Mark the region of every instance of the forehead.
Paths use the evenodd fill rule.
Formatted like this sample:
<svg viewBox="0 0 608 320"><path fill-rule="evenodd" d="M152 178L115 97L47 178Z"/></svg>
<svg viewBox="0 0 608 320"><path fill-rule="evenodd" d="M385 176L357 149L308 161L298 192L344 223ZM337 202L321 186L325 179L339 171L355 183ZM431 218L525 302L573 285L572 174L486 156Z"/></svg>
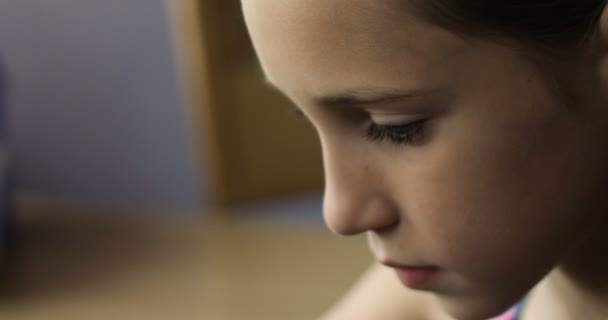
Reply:
<svg viewBox="0 0 608 320"><path fill-rule="evenodd" d="M267 77L290 95L313 95L325 92L368 86L375 83L397 86L410 85L430 80L426 78L447 66L447 62L466 47L463 40L445 31L422 22L407 10L402 1L374 0L242 0L246 20L257 52Z"/></svg>

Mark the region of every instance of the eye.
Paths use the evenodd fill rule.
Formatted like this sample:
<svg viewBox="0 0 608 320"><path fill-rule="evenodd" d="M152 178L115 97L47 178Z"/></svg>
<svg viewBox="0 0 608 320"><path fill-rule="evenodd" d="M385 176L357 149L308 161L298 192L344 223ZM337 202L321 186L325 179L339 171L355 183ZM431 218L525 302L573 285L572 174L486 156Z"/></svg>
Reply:
<svg viewBox="0 0 608 320"><path fill-rule="evenodd" d="M381 142L388 141L396 145L406 145L411 143L416 137L422 133L425 123L429 120L424 119L406 124L396 125L381 125L373 123L368 127L364 134L364 137L371 141Z"/></svg>

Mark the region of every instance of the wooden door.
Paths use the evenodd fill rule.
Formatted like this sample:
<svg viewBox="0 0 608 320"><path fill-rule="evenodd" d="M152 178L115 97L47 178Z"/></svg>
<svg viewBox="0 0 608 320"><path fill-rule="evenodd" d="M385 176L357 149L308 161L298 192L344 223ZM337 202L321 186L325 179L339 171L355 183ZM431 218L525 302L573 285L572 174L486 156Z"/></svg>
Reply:
<svg viewBox="0 0 608 320"><path fill-rule="evenodd" d="M211 184L216 202L221 205L232 205L321 190L323 182L320 149L316 135L308 122L294 115L290 101L266 85L247 33L238 0L168 0L172 9L176 30L183 74L189 85L188 96L192 98L194 107L192 114L201 143L205 146L201 148L206 164L207 176L211 175Z"/></svg>

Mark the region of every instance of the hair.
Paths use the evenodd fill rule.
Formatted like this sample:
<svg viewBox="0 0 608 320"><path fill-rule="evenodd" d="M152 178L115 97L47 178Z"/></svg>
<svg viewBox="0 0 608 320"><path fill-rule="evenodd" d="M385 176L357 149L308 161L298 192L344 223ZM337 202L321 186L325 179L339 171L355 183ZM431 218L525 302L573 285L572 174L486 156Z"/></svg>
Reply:
<svg viewBox="0 0 608 320"><path fill-rule="evenodd" d="M568 62L577 60L583 55L593 54L592 41L595 37L601 16L608 0L414 0L410 3L415 12L427 22L468 39L482 39L514 48L536 68L541 72L549 88L556 96L565 109L576 110L578 98L572 83L573 69L577 65Z"/></svg>
<svg viewBox="0 0 608 320"><path fill-rule="evenodd" d="M594 35L598 22L607 0L494 0L490 1L478 0L414 0L414 8L421 14L422 18L440 27L467 37L488 39L500 42L504 41L537 54L553 57L568 56L585 48L588 41Z"/></svg>

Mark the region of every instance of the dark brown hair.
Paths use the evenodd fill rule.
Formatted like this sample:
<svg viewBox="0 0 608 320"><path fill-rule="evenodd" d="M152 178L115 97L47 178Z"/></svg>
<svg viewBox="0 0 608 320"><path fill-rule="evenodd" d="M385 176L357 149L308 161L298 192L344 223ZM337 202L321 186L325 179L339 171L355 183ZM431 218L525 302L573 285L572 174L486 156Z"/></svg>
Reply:
<svg viewBox="0 0 608 320"><path fill-rule="evenodd" d="M412 0L409 4L420 17L430 23L465 38L488 40L514 48L530 61L532 66L539 70L549 88L556 96L566 110L576 110L578 98L572 80L578 65L567 61L577 61L582 55L593 54L590 44L596 33L599 21L608 0Z"/></svg>
<svg viewBox="0 0 608 320"><path fill-rule="evenodd" d="M507 41L540 52L554 56L566 53L584 47L588 40L593 35L607 0L414 0L414 5L424 19L447 30L469 37L479 37L501 41Z"/></svg>

